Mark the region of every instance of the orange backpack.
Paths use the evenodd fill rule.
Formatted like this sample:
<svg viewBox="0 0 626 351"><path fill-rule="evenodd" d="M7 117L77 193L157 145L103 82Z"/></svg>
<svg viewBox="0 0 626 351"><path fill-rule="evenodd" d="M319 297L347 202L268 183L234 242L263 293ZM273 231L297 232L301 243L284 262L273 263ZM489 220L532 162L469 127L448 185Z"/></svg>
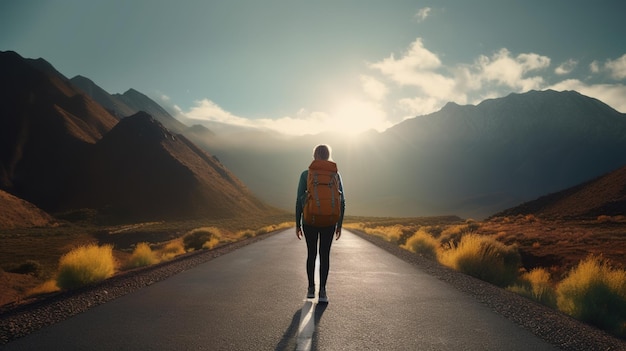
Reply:
<svg viewBox="0 0 626 351"><path fill-rule="evenodd" d="M339 188L339 177L336 163L331 161L319 160L314 160L309 167L307 182L307 186L306 197L303 210L304 222L309 225L317 227L322 227L333 226L339 221L341 213L341 192Z"/></svg>

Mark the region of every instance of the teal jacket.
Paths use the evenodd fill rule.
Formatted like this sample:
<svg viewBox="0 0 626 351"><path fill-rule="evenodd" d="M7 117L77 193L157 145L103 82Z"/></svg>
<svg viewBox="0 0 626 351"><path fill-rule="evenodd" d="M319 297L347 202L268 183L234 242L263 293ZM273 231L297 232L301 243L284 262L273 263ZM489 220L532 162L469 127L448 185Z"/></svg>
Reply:
<svg viewBox="0 0 626 351"><path fill-rule="evenodd" d="M308 169L301 173L298 186L296 202L296 222L297 228L301 228L303 220L302 216L303 214L303 201L304 203L307 187ZM338 172L339 180L339 189L341 192L341 213L337 228L341 229L343 221L345 209L345 194L341 177L341 176Z"/></svg>

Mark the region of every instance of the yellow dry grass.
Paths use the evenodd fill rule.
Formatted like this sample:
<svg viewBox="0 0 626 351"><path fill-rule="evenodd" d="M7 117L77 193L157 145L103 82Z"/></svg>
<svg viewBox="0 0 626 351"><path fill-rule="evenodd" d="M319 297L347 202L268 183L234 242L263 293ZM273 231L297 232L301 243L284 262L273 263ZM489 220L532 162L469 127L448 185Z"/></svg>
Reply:
<svg viewBox="0 0 626 351"><path fill-rule="evenodd" d="M57 276L57 286L62 289L72 289L109 278L115 273L115 263L112 252L112 246L108 245L100 246L92 244L76 248L61 257L59 264L59 270Z"/></svg>
<svg viewBox="0 0 626 351"><path fill-rule="evenodd" d="M557 287L557 305L560 310L576 318L622 336L626 336L626 270L611 267L610 262L602 257L592 255L579 263Z"/></svg>
<svg viewBox="0 0 626 351"><path fill-rule="evenodd" d="M126 266L129 268L135 268L139 267L148 266L159 262L159 258L157 254L151 248L148 243L142 242L137 244Z"/></svg>

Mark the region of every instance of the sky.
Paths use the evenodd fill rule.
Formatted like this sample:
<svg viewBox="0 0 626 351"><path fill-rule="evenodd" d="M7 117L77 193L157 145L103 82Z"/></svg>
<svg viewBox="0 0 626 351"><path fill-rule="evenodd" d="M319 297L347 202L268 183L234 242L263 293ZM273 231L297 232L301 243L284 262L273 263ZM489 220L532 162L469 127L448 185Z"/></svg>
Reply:
<svg viewBox="0 0 626 351"><path fill-rule="evenodd" d="M327 0L313 1L283 0L175 1L153 0L3 0L0 4L0 51L12 50L27 58L44 58L66 77L85 76L110 93L122 93L131 88L146 94L188 124L206 120L277 131L293 135L314 134L327 131L352 135L371 129L382 131L408 118L436 112L449 102L474 105L484 100L532 90L574 90L600 100L626 114L626 27L623 23L626 6L624 0L529 0L421 1Z"/></svg>

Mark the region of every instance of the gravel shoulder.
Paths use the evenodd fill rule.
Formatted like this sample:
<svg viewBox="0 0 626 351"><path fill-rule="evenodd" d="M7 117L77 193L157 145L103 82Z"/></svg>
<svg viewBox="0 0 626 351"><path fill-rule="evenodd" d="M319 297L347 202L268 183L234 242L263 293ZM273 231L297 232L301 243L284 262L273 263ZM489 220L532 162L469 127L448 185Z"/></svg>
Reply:
<svg viewBox="0 0 626 351"><path fill-rule="evenodd" d="M559 348L563 350L626 350L626 340L619 339L598 329L582 323L562 313L515 294L442 266L436 262L418 256L380 238L351 230L355 234L412 264L463 292L469 294L488 307ZM35 301L8 309L0 310L0 345L25 336L41 328L59 322L72 316L141 288L152 284L242 247L274 235L279 231L229 244L210 251L200 251L180 256L171 261L145 268L123 273L98 284L68 292L54 294Z"/></svg>

